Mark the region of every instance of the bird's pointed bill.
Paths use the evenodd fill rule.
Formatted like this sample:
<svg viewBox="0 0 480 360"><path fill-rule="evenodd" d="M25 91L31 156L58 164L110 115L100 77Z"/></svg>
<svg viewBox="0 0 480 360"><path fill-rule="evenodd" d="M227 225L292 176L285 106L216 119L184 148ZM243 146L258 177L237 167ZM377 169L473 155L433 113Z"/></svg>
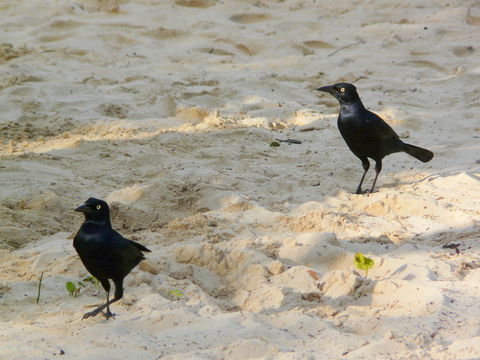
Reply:
<svg viewBox="0 0 480 360"><path fill-rule="evenodd" d="M76 212L85 212L88 208L89 207L85 204L84 204L80 206L75 209Z"/></svg>
<svg viewBox="0 0 480 360"><path fill-rule="evenodd" d="M317 91L320 91L330 93L333 91L333 86L329 85L331 86L325 86L316 88Z"/></svg>

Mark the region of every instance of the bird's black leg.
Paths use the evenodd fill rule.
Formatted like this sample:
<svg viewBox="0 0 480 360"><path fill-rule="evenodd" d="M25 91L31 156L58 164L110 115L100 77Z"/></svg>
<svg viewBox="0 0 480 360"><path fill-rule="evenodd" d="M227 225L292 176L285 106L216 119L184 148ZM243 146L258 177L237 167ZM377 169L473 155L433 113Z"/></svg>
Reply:
<svg viewBox="0 0 480 360"><path fill-rule="evenodd" d="M109 308L109 291L107 291L107 300L106 302L107 306L107 310L104 315L105 315L105 316L107 320L111 317L115 317L114 316L113 312L112 314Z"/></svg>
<svg viewBox="0 0 480 360"><path fill-rule="evenodd" d="M370 165L368 158L363 158L365 159L361 159L362 163L362 166L364 170L364 172L361 179L356 191L355 194L362 194L365 192L362 192L361 188L365 177L369 169Z"/></svg>
<svg viewBox="0 0 480 360"><path fill-rule="evenodd" d="M108 279L102 279L98 281L100 281L105 290L107 294L107 301L105 304L101 305L94 310L83 315L83 319L84 319L98 315L103 309L108 308L104 316L108 319L114 315L110 312L109 305L114 302L119 300L123 294L123 279L121 279L119 283L114 279L115 287L115 297L110 302L109 298L110 284ZM118 284L120 284L121 291L118 294L118 288L119 288Z"/></svg>
<svg viewBox="0 0 480 360"><path fill-rule="evenodd" d="M370 193L372 193L374 192L374 188L378 177L380 172L381 172L382 168L382 160L380 159L381 160L376 160L376 162L375 169L376 173L373 184L371 188Z"/></svg>

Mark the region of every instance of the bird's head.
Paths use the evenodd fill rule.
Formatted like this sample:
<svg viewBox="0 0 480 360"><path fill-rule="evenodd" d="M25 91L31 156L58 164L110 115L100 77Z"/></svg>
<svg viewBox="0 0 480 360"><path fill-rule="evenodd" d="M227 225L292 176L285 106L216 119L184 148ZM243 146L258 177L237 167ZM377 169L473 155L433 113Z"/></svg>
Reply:
<svg viewBox="0 0 480 360"><path fill-rule="evenodd" d="M316 88L316 90L325 92L329 93L333 96L342 104L347 104L356 102L360 99L357 93L356 88L353 84L347 83L335 83L337 84L326 86Z"/></svg>
<svg viewBox="0 0 480 360"><path fill-rule="evenodd" d="M86 220L90 220L103 221L109 222L109 206L105 201L91 197L91 198L87 199L84 204L75 209L75 211L84 213Z"/></svg>

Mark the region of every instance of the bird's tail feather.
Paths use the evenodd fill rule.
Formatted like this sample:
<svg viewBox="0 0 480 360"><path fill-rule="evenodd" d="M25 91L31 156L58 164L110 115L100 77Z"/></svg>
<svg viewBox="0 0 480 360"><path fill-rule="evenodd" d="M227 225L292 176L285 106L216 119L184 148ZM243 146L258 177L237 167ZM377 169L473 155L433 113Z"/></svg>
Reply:
<svg viewBox="0 0 480 360"><path fill-rule="evenodd" d="M416 146L404 143L403 144L403 151L404 151L410 155L423 162L427 162L431 160L434 156L433 152L430 151Z"/></svg>
<svg viewBox="0 0 480 360"><path fill-rule="evenodd" d="M152 251L148 249L144 246L134 241L130 240L129 240L135 247L144 252L150 252Z"/></svg>

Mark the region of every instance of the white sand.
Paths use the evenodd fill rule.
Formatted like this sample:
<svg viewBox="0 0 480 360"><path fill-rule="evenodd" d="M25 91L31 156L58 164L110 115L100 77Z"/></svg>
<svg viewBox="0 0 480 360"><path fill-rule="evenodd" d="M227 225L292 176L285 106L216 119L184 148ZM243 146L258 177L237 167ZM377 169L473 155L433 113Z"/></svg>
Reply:
<svg viewBox="0 0 480 360"><path fill-rule="evenodd" d="M0 359L56 359L62 351L68 359L480 359L480 263L479 259L480 163L480 9L477 0L406 1L217 0L61 1L4 0L0 2L0 249ZM114 228L154 250L126 279L125 297L112 307L117 319L107 321L102 317L80 320L89 307L104 301L104 292L90 285L75 299L65 292L65 281L77 281L87 275L70 243L83 218L71 210L93 195L111 202ZM406 141L435 151L435 159L426 165L402 153L386 157L376 193L366 196L352 195L362 173L361 163L349 152L336 127L337 101L313 89L342 80L355 83L366 106L384 117ZM353 268L352 257L358 250L376 261L367 278ZM268 147L275 138L298 138L303 144ZM35 304L38 276L45 271L40 304ZM456 243L461 253L441 246ZM183 296L175 297L170 290L182 290ZM364 185L371 186L373 170ZM308 271L317 272L318 282Z"/></svg>

